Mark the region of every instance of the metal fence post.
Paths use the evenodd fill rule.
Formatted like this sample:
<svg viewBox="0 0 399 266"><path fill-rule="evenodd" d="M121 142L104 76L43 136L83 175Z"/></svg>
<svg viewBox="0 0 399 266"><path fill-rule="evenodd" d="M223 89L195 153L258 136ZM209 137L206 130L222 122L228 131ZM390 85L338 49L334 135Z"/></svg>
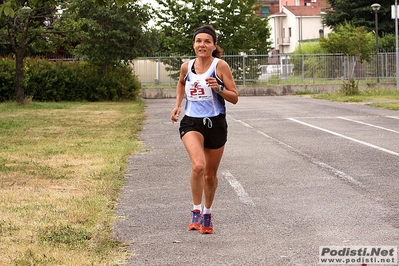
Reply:
<svg viewBox="0 0 399 266"><path fill-rule="evenodd" d="M243 84L245 87L246 83L246 72L245 57L247 56L246 53L243 52L241 53L242 57L242 65L243 71L242 69L243 77Z"/></svg>
<svg viewBox="0 0 399 266"><path fill-rule="evenodd" d="M160 84L160 70L161 72L160 67L160 59L158 56L156 67L156 84Z"/></svg>
<svg viewBox="0 0 399 266"><path fill-rule="evenodd" d="M305 77L304 62L304 54L302 54L301 67L302 67L301 72L302 76L301 77L302 82L304 81Z"/></svg>

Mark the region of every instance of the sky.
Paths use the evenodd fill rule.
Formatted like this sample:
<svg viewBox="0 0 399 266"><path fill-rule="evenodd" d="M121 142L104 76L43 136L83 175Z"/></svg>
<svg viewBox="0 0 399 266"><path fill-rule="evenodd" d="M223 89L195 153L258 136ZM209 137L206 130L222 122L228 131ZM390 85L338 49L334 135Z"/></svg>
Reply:
<svg viewBox="0 0 399 266"><path fill-rule="evenodd" d="M136 1L146 4L156 5L155 6L157 5L157 1L155 0L138 0Z"/></svg>
<svg viewBox="0 0 399 266"><path fill-rule="evenodd" d="M158 6L158 4L156 0L135 0L139 3L146 4L150 4L152 6ZM155 21L150 21L149 24L150 27L153 27L155 25Z"/></svg>

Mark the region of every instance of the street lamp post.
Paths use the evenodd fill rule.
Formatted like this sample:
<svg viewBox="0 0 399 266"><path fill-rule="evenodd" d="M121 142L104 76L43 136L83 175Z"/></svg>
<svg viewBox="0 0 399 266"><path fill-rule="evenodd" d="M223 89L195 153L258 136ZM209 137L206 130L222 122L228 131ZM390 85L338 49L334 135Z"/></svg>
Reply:
<svg viewBox="0 0 399 266"><path fill-rule="evenodd" d="M378 10L380 9L381 5L377 3L375 3L371 5L371 7L374 11L375 15L375 27L376 45L376 69L377 79L377 83L379 83L379 64L378 55L379 51L378 42Z"/></svg>

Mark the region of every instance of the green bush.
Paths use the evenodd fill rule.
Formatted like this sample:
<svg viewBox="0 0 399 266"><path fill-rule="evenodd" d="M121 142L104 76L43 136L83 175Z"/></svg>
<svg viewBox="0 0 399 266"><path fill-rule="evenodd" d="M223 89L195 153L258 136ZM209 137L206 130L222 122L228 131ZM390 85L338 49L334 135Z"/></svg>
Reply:
<svg viewBox="0 0 399 266"><path fill-rule="evenodd" d="M14 61L10 58L0 58L0 102L8 101L9 100L14 98L15 92L15 61Z"/></svg>
<svg viewBox="0 0 399 266"><path fill-rule="evenodd" d="M24 78L24 91L26 97L31 97L36 101L103 101L134 100L137 96L140 89L141 85L136 76L133 75L130 67L124 65L116 66L105 76L101 74L101 70L95 66L91 65L86 62L67 62L61 61L53 62L48 60L36 58L25 59ZM15 72L15 61L10 58L0 58L0 102L12 100L15 98L14 78Z"/></svg>
<svg viewBox="0 0 399 266"><path fill-rule="evenodd" d="M347 82L344 82L343 86L340 90L340 94L341 93L346 96L349 96L358 95L360 92L358 85L359 81L357 80L351 79Z"/></svg>

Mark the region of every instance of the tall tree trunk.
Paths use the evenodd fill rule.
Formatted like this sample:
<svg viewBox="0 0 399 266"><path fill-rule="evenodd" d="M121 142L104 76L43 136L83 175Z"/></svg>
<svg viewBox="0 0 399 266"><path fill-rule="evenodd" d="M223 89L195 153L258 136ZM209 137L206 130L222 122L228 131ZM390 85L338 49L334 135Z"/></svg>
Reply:
<svg viewBox="0 0 399 266"><path fill-rule="evenodd" d="M356 66L358 60L357 57L353 57L353 66L351 70L349 79L352 80L354 79L355 70Z"/></svg>
<svg viewBox="0 0 399 266"><path fill-rule="evenodd" d="M23 104L25 99L24 90L22 86L22 82L24 73L24 52L20 50L22 49L17 49L16 52L16 63L15 82L15 88L16 100L18 104Z"/></svg>
<svg viewBox="0 0 399 266"><path fill-rule="evenodd" d="M27 48L30 42L30 36L29 27L31 22L29 14L19 14L14 18L9 20L7 24L7 31L9 40L16 57L15 87L15 92L16 100L18 104L23 104L25 99L24 90L22 86L23 77L24 73L23 66L24 68L24 56Z"/></svg>

